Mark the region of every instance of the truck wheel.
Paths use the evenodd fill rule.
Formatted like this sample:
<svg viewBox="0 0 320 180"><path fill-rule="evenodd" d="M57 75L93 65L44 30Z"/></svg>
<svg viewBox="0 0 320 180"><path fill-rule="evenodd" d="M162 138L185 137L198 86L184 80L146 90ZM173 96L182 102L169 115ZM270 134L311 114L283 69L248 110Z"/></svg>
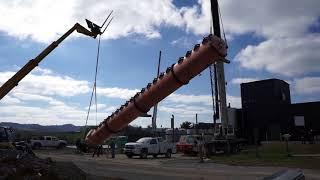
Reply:
<svg viewBox="0 0 320 180"><path fill-rule="evenodd" d="M146 159L148 154L148 150L146 149L144 149L141 151L140 158L145 159Z"/></svg>
<svg viewBox="0 0 320 180"><path fill-rule="evenodd" d="M40 149L41 148L41 144L40 143L36 143L33 145L33 149Z"/></svg>
<svg viewBox="0 0 320 180"><path fill-rule="evenodd" d="M171 158L171 150L167 150L167 153L166 151L165 157L170 158Z"/></svg>
<svg viewBox="0 0 320 180"><path fill-rule="evenodd" d="M64 143L60 143L57 147L57 149L61 149L65 147L66 145Z"/></svg>
<svg viewBox="0 0 320 180"><path fill-rule="evenodd" d="M130 154L125 155L129 158L130 158L134 157Z"/></svg>

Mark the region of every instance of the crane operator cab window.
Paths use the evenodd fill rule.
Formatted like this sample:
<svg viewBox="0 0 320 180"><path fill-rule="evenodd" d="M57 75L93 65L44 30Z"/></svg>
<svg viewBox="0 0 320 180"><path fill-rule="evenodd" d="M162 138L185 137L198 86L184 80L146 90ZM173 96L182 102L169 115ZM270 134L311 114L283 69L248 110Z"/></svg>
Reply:
<svg viewBox="0 0 320 180"><path fill-rule="evenodd" d="M150 142L150 144L157 144L157 143L156 139L152 139Z"/></svg>

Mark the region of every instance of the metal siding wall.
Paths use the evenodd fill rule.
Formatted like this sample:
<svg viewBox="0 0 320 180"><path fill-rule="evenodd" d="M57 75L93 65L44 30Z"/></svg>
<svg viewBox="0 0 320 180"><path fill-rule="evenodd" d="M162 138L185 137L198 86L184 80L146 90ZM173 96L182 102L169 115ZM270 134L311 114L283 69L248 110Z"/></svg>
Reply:
<svg viewBox="0 0 320 180"><path fill-rule="evenodd" d="M265 140L267 135L265 134L272 134L272 137L279 139L280 136L279 131L283 133L288 131L288 122L290 122L290 114L287 107L290 103L291 100L290 95L289 85L281 80L273 79L265 80L254 82L241 84L241 89L242 103L244 122L246 130L246 135L248 139L252 141L253 133L253 129L255 128L259 129L259 135L261 140ZM277 128L276 129L272 127L280 127L280 130ZM282 93L286 98L284 101ZM274 135L279 133L279 136Z"/></svg>

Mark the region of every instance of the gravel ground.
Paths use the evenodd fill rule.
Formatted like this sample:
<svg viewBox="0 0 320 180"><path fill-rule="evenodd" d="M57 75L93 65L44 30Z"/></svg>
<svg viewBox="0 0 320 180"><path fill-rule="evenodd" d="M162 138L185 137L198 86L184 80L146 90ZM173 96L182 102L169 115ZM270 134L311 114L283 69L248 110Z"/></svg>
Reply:
<svg viewBox="0 0 320 180"><path fill-rule="evenodd" d="M176 154L170 159L162 157L154 158L150 156L146 159L134 158L129 160L125 155L117 154L115 159L111 159L105 155L92 158L90 154L83 154L85 155L76 154L71 150L57 150L53 149L51 150L40 150L36 151L37 155L43 158L50 157L55 161L67 161L72 162L83 171L88 174L101 177L109 177L123 179L131 179L135 180L142 179L162 180L177 179L199 179L203 180L207 179L236 180L247 179L245 180L256 179L261 179L278 171L288 169L284 167L265 167L243 166L232 166L214 163L209 160L202 163L200 163L197 157L188 157ZM320 179L320 171L304 169L303 171L307 179Z"/></svg>

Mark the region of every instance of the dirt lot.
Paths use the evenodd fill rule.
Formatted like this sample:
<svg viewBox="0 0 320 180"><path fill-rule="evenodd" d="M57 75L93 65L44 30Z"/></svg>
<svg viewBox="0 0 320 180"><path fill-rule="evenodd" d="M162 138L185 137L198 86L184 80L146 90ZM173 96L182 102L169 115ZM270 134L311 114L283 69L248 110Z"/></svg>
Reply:
<svg viewBox="0 0 320 180"><path fill-rule="evenodd" d="M72 162L86 173L101 177L110 177L122 179L145 179L160 180L167 179L202 179L200 180L209 179L226 179L230 180L235 179L239 180L240 179L261 179L278 171L288 169L284 167L264 167L242 166L232 166L214 163L210 160L200 164L197 157L188 157L177 154L170 159L162 157L154 158L151 156L147 159L142 159L138 158L128 159L125 155L118 154L114 160L106 156L95 157L93 158L88 154L82 155L76 154L71 150L63 149L65 150L57 150L53 149L51 150L40 150L36 151L36 154L41 157L50 157L55 161L67 161ZM305 169L303 171L306 176L306 179L320 179L320 171ZM109 178L101 178L105 180Z"/></svg>

